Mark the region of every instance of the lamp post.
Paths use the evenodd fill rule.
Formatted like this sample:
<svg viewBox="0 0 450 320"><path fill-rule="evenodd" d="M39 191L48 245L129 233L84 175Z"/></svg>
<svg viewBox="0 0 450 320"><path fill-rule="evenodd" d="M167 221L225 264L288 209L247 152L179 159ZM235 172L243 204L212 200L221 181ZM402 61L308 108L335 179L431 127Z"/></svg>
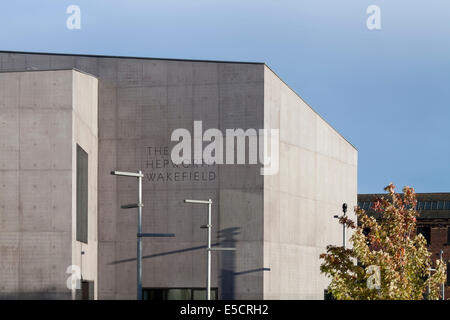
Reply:
<svg viewBox="0 0 450 320"><path fill-rule="evenodd" d="M445 285L444 281L441 285L441 292L442 300L445 300ZM443 259L443 249L441 249L440 252L440 258L442 262Z"/></svg>
<svg viewBox="0 0 450 320"><path fill-rule="evenodd" d="M431 292L430 283L428 283L427 295L427 299L430 300L430 294ZM429 279L431 276L431 272L435 272L437 270L433 268L429 268L428 270L429 272L429 277L428 275Z"/></svg>
<svg viewBox="0 0 450 320"><path fill-rule="evenodd" d="M444 300L445 300L445 285L444 281L441 285L441 299ZM431 272L433 272L438 271L434 268L430 268L428 269L429 273L429 277L431 277ZM428 284L428 300L431 291L430 284ZM440 258L442 261L443 255L443 249L441 249L440 252Z"/></svg>
<svg viewBox="0 0 450 320"><path fill-rule="evenodd" d="M204 200L197 200L185 199L184 201L185 203L200 204L208 204L208 217L207 224L200 227L208 229L207 242L207 267L206 292L207 300L211 300L211 251L215 251L236 250L236 248L211 248L212 217L211 219L212 199Z"/></svg>
<svg viewBox="0 0 450 320"><path fill-rule="evenodd" d="M347 225L343 224L343 247L345 250L346 246L346 226ZM346 215L347 209L347 204L345 203L343 203L342 208L343 213L343 217L347 216ZM334 218L340 219L338 215L334 215Z"/></svg>
<svg viewBox="0 0 450 320"><path fill-rule="evenodd" d="M143 203L142 190L142 180L143 176L142 171L138 171L137 173L131 172L111 171L111 175L120 176L130 177L138 179L138 203L134 204L128 204L120 206L123 209L129 209L136 208L138 209L137 242L137 299L142 301L142 237L174 237L174 234L150 233L142 233L142 209L144 205Z"/></svg>

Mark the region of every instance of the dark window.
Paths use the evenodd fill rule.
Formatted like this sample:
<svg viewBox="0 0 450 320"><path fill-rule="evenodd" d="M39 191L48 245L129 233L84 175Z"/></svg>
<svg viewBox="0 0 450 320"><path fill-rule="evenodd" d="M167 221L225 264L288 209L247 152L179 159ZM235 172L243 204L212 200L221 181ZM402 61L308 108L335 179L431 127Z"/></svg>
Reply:
<svg viewBox="0 0 450 320"><path fill-rule="evenodd" d="M447 243L450 244L450 227L447 227Z"/></svg>
<svg viewBox="0 0 450 320"><path fill-rule="evenodd" d="M369 234L371 229L369 228L364 228L363 231L364 236L366 236L366 238Z"/></svg>
<svg viewBox="0 0 450 320"><path fill-rule="evenodd" d="M421 210L422 208L421 209L422 203L421 201L418 201L416 206L416 210Z"/></svg>
<svg viewBox="0 0 450 320"><path fill-rule="evenodd" d="M329 290L324 290L324 300L335 300L334 296L332 294Z"/></svg>
<svg viewBox="0 0 450 320"><path fill-rule="evenodd" d="M447 262L447 285L450 285L450 262Z"/></svg>
<svg viewBox="0 0 450 320"><path fill-rule="evenodd" d="M206 300L206 288L150 288L148 289L143 289L143 299L146 300ZM211 288L211 300L217 300L218 288Z"/></svg>
<svg viewBox="0 0 450 320"><path fill-rule="evenodd" d="M76 290L76 299L79 300L94 300L94 281L90 281L82 280L81 283L81 288Z"/></svg>
<svg viewBox="0 0 450 320"><path fill-rule="evenodd" d="M364 228L363 230L363 234L366 238L366 242L368 246L371 246L371 242L369 237L368 236L370 233L371 229L369 228ZM358 264L359 266L359 263Z"/></svg>
<svg viewBox="0 0 450 320"><path fill-rule="evenodd" d="M88 243L88 155L81 147L77 145L77 166L76 177L77 175L76 184L77 182L76 191L76 210L77 214L76 225L76 239L81 242Z"/></svg>
<svg viewBox="0 0 450 320"><path fill-rule="evenodd" d="M432 204L431 209L433 210L437 210L437 201L432 201Z"/></svg>
<svg viewBox="0 0 450 320"><path fill-rule="evenodd" d="M426 210L430 210L431 208L431 202L430 201L426 201L424 205L424 209Z"/></svg>
<svg viewBox="0 0 450 320"><path fill-rule="evenodd" d="M422 234L423 236L426 239L428 246L431 242L430 231L430 227L422 226L421 226L417 228L417 234Z"/></svg>
<svg viewBox="0 0 450 320"><path fill-rule="evenodd" d="M437 209L439 210L443 210L444 208L444 201L440 200L441 201L438 201Z"/></svg>
<svg viewBox="0 0 450 320"><path fill-rule="evenodd" d="M445 206L445 210L450 210L450 201L446 201Z"/></svg>

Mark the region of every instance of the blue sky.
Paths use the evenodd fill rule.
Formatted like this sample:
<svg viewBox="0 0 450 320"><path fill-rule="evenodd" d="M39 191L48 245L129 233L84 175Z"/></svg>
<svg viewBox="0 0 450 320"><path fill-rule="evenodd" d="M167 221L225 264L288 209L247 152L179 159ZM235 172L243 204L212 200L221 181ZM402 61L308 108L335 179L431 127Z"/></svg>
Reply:
<svg viewBox="0 0 450 320"><path fill-rule="evenodd" d="M450 192L450 1L446 0L369 0L196 0L70 0L15 0L2 3L0 11L0 50L7 50L91 54L265 62L359 150L358 193L380 192L391 181L399 187L406 185L414 186L417 192ZM66 29L66 9L71 3L81 7L81 30ZM366 10L369 5L378 5L381 10L381 30L368 30L366 26Z"/></svg>

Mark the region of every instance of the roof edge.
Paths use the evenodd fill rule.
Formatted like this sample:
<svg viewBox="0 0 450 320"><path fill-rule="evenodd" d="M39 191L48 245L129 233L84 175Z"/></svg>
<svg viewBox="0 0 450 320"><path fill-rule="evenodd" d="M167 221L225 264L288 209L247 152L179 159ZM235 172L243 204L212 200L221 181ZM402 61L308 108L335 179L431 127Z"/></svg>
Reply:
<svg viewBox="0 0 450 320"><path fill-rule="evenodd" d="M313 108L291 87L274 71L265 63L264 62L264 66L270 71L281 81L299 98L318 116L327 124L341 137L352 147L357 151L359 150L346 138L335 128L322 116Z"/></svg>
<svg viewBox="0 0 450 320"><path fill-rule="evenodd" d="M218 63L241 64L246 64L265 65L265 62L257 62L235 61L216 60L194 59L188 59L168 58L146 57L126 56L108 55L86 54L79 54L65 53L43 52L38 52L16 51L0 50L0 53L15 54L28 54L43 55L66 56L88 57L101 58L107 58L130 59L155 60L172 61L197 62L200 63L204 62L205 63Z"/></svg>
<svg viewBox="0 0 450 320"><path fill-rule="evenodd" d="M450 192L421 192L419 193L414 193L417 195L450 195ZM377 196L390 195L387 193L358 193L358 197L359 195L364 196ZM396 193L399 194L403 194L403 192L399 192L401 193Z"/></svg>
<svg viewBox="0 0 450 320"><path fill-rule="evenodd" d="M82 70L75 68L58 68L54 69L36 69L16 70L6 70L0 71L0 74L7 73L17 73L36 72L48 72L67 71L75 71L95 78L98 79L98 77L92 74Z"/></svg>

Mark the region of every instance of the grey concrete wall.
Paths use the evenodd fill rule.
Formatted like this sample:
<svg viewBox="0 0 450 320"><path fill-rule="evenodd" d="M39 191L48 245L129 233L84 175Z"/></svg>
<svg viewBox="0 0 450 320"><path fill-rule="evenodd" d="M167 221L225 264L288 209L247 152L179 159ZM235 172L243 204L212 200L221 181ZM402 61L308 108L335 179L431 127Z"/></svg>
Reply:
<svg viewBox="0 0 450 320"><path fill-rule="evenodd" d="M73 184L73 146L74 114L74 95L73 78L75 73L71 70L60 71L0 73L0 255L0 297L5 298L50 298L67 299L71 298L71 293L66 286L66 268L72 264L72 210L74 203L72 198Z"/></svg>
<svg viewBox="0 0 450 320"><path fill-rule="evenodd" d="M213 243L225 242L237 246L237 252L232 254L213 253L212 286L220 288L221 297L240 298L262 298L262 275L255 282L255 274L237 272L256 269L262 265L262 179L246 169L227 167L195 167L183 168L161 167L160 161L169 160L169 154L164 154L165 150L171 151L170 135L174 129L185 128L193 132L193 120L203 120L203 128L225 128L262 126L263 91L261 65L240 65L194 62L127 59L101 59L99 63L109 64L109 68L115 72L116 79L106 91L100 91L100 108L116 107L115 118L109 119L111 111L100 112L100 158L105 160L112 151L117 156L99 164L100 180L100 223L108 223L100 227L102 269L109 270L100 275L105 280L100 282L104 298L118 298L133 299L136 295L135 271L136 265L136 212L117 209L122 204L136 201L137 188L136 181L109 176L109 171L114 168L133 171L142 169L146 175L144 186L144 232L173 232L177 236L173 239L144 239L143 287L204 287L206 278L206 231L199 227L206 222L206 207L184 204L183 198L213 199ZM215 179L204 181L149 181L148 175L166 173L186 173L215 174ZM108 103L102 102L108 91ZM239 235L233 236L235 230Z"/></svg>
<svg viewBox="0 0 450 320"><path fill-rule="evenodd" d="M73 130L72 135L72 243L72 264L80 267L80 270L83 280L94 281L94 298L98 299L98 80L93 76L79 72L73 71L72 76L73 91L72 93L73 109L72 126ZM76 176L76 158L77 160L76 149L77 144L88 154L88 239L87 244L76 240L76 185L77 181ZM83 250L84 254L80 254Z"/></svg>
<svg viewBox="0 0 450 320"><path fill-rule="evenodd" d="M0 258L0 298L35 299L72 299L72 292L66 288L66 281L69 276L66 272L69 265L81 265L75 250L79 253L80 243L75 240L76 186L76 142L90 153L89 171L92 176L89 188L89 243L83 263L83 278L96 281L97 273L97 187L97 120L96 116L97 102L97 80L93 77L69 70L60 71L40 71L0 73Z"/></svg>
<svg viewBox="0 0 450 320"><path fill-rule="evenodd" d="M280 130L280 170L278 175L264 176L264 266L271 269L264 277L264 299L323 299L328 280L320 272L319 254L324 253L328 244L342 245L342 228L333 216L342 212L342 203L347 202L349 215L355 222L355 216L352 209L356 204L357 186L357 150L338 133L313 110L293 91L266 66L265 71L265 115L264 120L266 128L275 128Z"/></svg>

